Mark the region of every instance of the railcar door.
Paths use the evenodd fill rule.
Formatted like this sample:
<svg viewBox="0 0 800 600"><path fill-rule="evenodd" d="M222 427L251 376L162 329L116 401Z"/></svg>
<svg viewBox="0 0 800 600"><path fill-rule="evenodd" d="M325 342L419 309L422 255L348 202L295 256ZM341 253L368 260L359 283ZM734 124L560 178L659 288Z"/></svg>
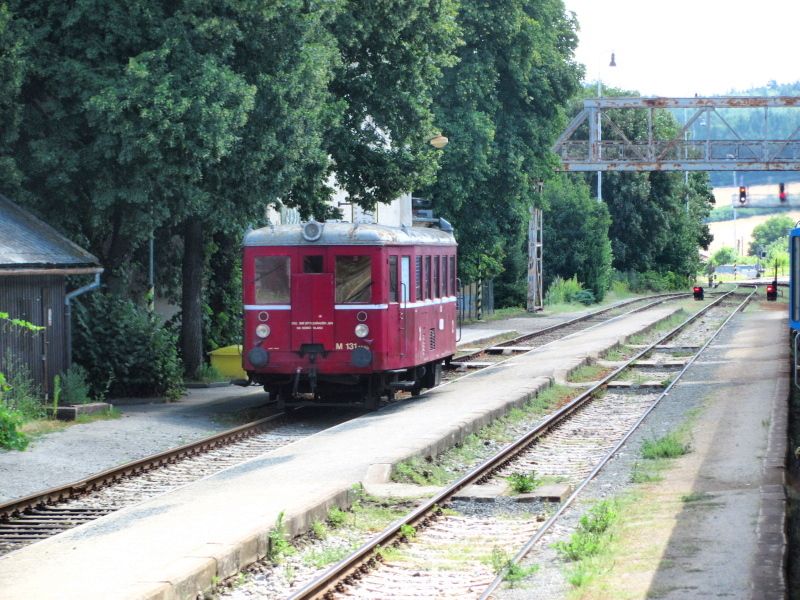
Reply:
<svg viewBox="0 0 800 600"><path fill-rule="evenodd" d="M291 282L292 309L291 318L291 351L329 351L334 349L334 279L332 273L294 273Z"/></svg>

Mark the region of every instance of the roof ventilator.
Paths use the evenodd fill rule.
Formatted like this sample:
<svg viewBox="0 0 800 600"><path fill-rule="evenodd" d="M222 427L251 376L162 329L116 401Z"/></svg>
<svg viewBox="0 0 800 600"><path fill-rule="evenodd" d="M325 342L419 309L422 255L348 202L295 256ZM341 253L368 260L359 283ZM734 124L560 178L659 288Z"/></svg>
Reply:
<svg viewBox="0 0 800 600"><path fill-rule="evenodd" d="M323 229L323 224L313 220L304 224L302 228L302 235L305 240L310 242L317 241L321 237Z"/></svg>

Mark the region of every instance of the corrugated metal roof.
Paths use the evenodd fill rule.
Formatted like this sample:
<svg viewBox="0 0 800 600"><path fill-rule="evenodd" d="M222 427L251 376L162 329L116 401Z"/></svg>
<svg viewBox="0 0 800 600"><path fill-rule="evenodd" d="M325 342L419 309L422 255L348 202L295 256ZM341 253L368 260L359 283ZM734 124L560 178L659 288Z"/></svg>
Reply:
<svg viewBox="0 0 800 600"><path fill-rule="evenodd" d="M60 234L54 229L0 194L0 265L7 268L100 266L97 258Z"/></svg>
<svg viewBox="0 0 800 600"><path fill-rule="evenodd" d="M437 228L411 227L392 227L375 224L357 224L341 222L312 223L322 228L318 238L313 241L303 237L303 228L311 223L301 224L268 226L248 233L244 239L243 246L289 246L312 245L456 245L454 236Z"/></svg>

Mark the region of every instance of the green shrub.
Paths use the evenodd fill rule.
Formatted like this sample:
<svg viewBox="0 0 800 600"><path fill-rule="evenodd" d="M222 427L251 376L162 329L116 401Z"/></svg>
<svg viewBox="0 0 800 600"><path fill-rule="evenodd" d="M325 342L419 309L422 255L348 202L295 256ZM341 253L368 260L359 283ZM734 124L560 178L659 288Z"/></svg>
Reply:
<svg viewBox="0 0 800 600"><path fill-rule="evenodd" d="M669 271L662 273L654 271L647 271L640 273L632 271L622 273L620 272L615 272L615 278L628 286L631 291L638 293L654 292L658 293L667 291L678 290L683 290L692 286L693 280L691 277L685 276Z"/></svg>
<svg viewBox="0 0 800 600"><path fill-rule="evenodd" d="M19 429L23 420L19 413L8 408L0 401L0 447L7 449L24 450L28 444L28 439Z"/></svg>
<svg viewBox="0 0 800 600"><path fill-rule="evenodd" d="M596 302L594 294L591 290L582 290L573 296L572 300L588 306Z"/></svg>
<svg viewBox="0 0 800 600"><path fill-rule="evenodd" d="M518 472L510 475L506 478L513 492L522 494L532 492L541 483L533 472L529 473L522 473Z"/></svg>
<svg viewBox="0 0 800 600"><path fill-rule="evenodd" d="M61 375L61 391L60 402L63 404L85 404L92 401L90 394L90 387L87 380L88 376L86 370L78 364L74 364Z"/></svg>
<svg viewBox="0 0 800 600"><path fill-rule="evenodd" d="M76 302L74 336L74 359L87 369L92 396L99 397L106 389L112 397L129 396L164 396L169 399L177 399L182 393L182 366L178 356L176 336L161 325L157 318L132 302L107 294L95 293L89 299Z"/></svg>
<svg viewBox="0 0 800 600"><path fill-rule="evenodd" d="M545 304L552 305L572 302L575 296L583 290L582 286L578 281L576 276L566 280L556 276L550 285L545 296Z"/></svg>
<svg viewBox="0 0 800 600"><path fill-rule="evenodd" d="M641 449L641 454L643 458L652 460L662 458L675 458L687 454L690 449L689 443L685 443L679 438L678 434L673 432L666 435L660 438L644 440Z"/></svg>
<svg viewBox="0 0 800 600"><path fill-rule="evenodd" d="M2 395L3 404L11 411L16 413L23 421L43 418L46 414L46 409L43 403L43 397L40 389L33 379L27 366L16 363L9 366L7 376L7 389Z"/></svg>

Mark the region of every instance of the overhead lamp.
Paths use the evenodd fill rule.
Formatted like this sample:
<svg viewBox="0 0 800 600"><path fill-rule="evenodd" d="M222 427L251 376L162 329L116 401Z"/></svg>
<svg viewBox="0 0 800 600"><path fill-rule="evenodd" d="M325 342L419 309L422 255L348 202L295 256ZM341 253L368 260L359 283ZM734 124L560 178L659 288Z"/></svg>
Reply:
<svg viewBox="0 0 800 600"><path fill-rule="evenodd" d="M429 142L434 148L438 149L442 149L448 144L449 140L448 138L440 134L438 134L429 140Z"/></svg>

